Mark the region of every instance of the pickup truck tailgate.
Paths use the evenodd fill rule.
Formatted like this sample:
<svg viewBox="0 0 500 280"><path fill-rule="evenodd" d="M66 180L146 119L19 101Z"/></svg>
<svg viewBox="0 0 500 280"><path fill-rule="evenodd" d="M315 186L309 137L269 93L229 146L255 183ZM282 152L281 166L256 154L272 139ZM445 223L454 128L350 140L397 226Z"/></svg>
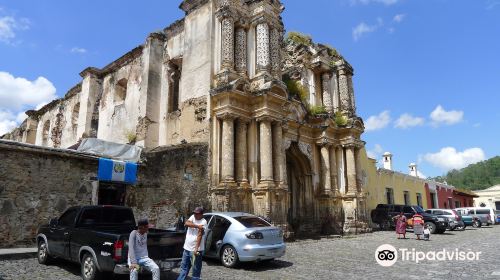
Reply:
<svg viewBox="0 0 500 280"><path fill-rule="evenodd" d="M184 232L167 231L157 232L151 232L151 230L148 234L148 249L149 257L154 260L161 260L173 258L180 258L182 257L185 234Z"/></svg>

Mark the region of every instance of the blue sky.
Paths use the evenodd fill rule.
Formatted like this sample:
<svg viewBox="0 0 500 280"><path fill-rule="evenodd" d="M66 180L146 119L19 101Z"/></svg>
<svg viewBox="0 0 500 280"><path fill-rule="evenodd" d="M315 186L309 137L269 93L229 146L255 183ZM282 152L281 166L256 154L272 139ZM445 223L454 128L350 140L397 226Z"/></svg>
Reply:
<svg viewBox="0 0 500 280"><path fill-rule="evenodd" d="M385 150L394 153L394 169L407 172L409 162L418 162L420 172L426 176L440 175L452 168L459 168L500 154L500 54L500 0L313 0L307 1L285 0L284 20L286 29L310 34L317 42L327 43L337 48L355 69L354 83L358 113L364 119L367 130L362 137L370 154L378 158ZM24 110L40 106L55 97L64 95L68 89L80 81L79 72L88 66L102 67L143 42L148 33L163 28L184 15L178 8L179 1L152 0L145 2L120 1L116 0L79 2L59 0L48 1L0 0L0 135L22 121Z"/></svg>

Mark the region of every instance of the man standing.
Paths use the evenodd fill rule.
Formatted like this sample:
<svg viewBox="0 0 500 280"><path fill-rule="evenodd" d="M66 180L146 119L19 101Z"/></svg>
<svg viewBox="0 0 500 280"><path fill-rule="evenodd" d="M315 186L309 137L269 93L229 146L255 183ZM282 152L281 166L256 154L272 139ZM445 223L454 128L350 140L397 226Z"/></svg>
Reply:
<svg viewBox="0 0 500 280"><path fill-rule="evenodd" d="M203 213L204 211L202 207L196 207L193 214L185 223L187 230L181 266L181 271L177 280L185 280L192 266L193 266L192 280L200 280L202 264L202 257L204 249L205 237L204 233L207 227L207 221L203 217Z"/></svg>
<svg viewBox="0 0 500 280"><path fill-rule="evenodd" d="M129 238L128 263L130 270L130 280L137 280L140 267L143 267L151 272L153 280L160 280L160 271L158 266L153 260L148 257L147 242L147 234L149 227L149 223L147 219L142 219L138 221L138 229L132 231Z"/></svg>

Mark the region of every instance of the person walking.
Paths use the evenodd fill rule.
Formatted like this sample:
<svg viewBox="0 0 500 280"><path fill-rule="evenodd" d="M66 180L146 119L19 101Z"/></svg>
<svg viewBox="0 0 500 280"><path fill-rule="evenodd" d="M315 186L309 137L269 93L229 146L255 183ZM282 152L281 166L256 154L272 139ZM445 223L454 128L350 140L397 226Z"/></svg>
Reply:
<svg viewBox="0 0 500 280"><path fill-rule="evenodd" d="M424 234L424 223L423 216L417 213L413 215L413 225L414 233L417 237L417 240L420 240L420 236Z"/></svg>
<svg viewBox="0 0 500 280"><path fill-rule="evenodd" d="M401 235L403 236L403 239L406 239L406 217L403 212L399 212L401 213L393 218L396 220L396 232L399 240Z"/></svg>
<svg viewBox="0 0 500 280"><path fill-rule="evenodd" d="M423 233L424 235L424 240L429 241L430 239L430 231L427 225L426 226L425 224Z"/></svg>
<svg viewBox="0 0 500 280"><path fill-rule="evenodd" d="M203 217L204 211L202 207L196 207L191 217L184 223L187 228L186 237L185 241L180 273L177 280L185 280L187 277L191 268L193 269L192 278L194 280L199 280L201 276L202 262L202 258L205 242L205 231L207 228L207 221Z"/></svg>
<svg viewBox="0 0 500 280"><path fill-rule="evenodd" d="M147 219L140 219L138 222L138 229L131 232L129 237L128 262L129 267L130 271L130 280L137 280L139 271L142 267L148 270L152 273L152 280L160 280L160 270L157 264L153 260L148 257L147 240L147 235L149 228L149 223Z"/></svg>

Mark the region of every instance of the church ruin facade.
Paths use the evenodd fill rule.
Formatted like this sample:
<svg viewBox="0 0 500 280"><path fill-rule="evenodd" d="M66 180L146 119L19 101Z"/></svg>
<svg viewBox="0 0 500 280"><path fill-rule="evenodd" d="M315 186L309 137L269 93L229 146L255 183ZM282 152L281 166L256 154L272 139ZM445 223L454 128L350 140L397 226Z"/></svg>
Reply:
<svg viewBox="0 0 500 280"><path fill-rule="evenodd" d="M280 0L184 0L179 7L186 13L185 17L161 31L150 34L144 43L102 69L90 67L81 72L82 81L61 98L36 111L27 111L28 118L21 126L2 138L44 146L66 148L86 137L95 137L109 141L139 145L149 149L188 142L208 143L209 192L212 211L242 211L268 217L290 235L301 236L309 233L360 232L367 230L366 199L360 168L360 154L365 144L359 139L365 128L361 119L357 116L352 78L354 70L347 61L331 47L313 42L309 37L293 32L286 36L281 14L284 8Z"/></svg>

